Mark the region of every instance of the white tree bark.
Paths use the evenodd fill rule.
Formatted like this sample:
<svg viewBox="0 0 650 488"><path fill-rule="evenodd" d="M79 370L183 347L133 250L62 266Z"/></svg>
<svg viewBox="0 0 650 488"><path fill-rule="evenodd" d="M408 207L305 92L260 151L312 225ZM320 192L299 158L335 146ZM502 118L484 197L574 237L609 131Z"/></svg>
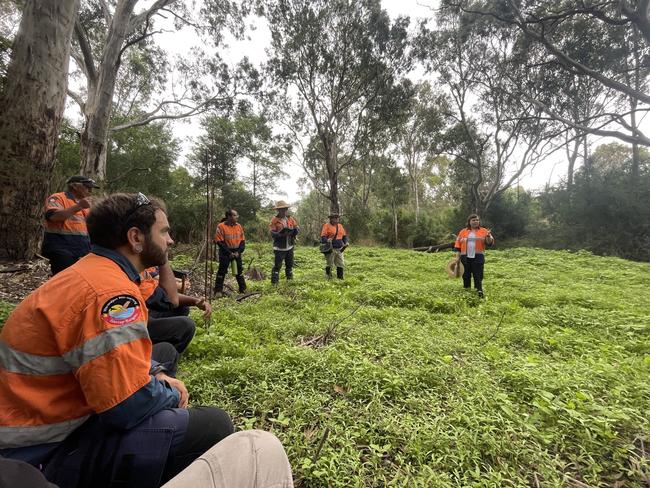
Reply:
<svg viewBox="0 0 650 488"><path fill-rule="evenodd" d="M50 190L49 183L51 178L66 95L71 38L80 0L27 0L17 35L14 42L12 58L8 69L6 89L0 99L0 179L0 253L15 259L30 259L36 251L41 234L43 204Z"/></svg>

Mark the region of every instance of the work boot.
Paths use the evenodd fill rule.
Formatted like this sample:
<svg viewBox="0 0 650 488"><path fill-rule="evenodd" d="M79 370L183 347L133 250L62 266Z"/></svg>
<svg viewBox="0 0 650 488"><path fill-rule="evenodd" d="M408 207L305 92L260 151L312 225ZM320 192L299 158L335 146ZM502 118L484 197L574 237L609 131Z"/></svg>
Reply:
<svg viewBox="0 0 650 488"><path fill-rule="evenodd" d="M225 275L217 275L215 283L214 291L216 296L220 296L223 295L223 291L225 278Z"/></svg>
<svg viewBox="0 0 650 488"><path fill-rule="evenodd" d="M285 269L285 275L287 280L292 280L293 278L293 273L292 269Z"/></svg>
<svg viewBox="0 0 650 488"><path fill-rule="evenodd" d="M332 277L331 267L327 266L326 268L325 266L326 277L329 279L333 278Z"/></svg>
<svg viewBox="0 0 650 488"><path fill-rule="evenodd" d="M271 276L271 282L273 285L277 285L279 281L279 271L277 271L273 270Z"/></svg>
<svg viewBox="0 0 650 488"><path fill-rule="evenodd" d="M238 284L238 292L243 294L246 290L246 284L245 279L243 275L236 275L236 280Z"/></svg>
<svg viewBox="0 0 650 488"><path fill-rule="evenodd" d="M336 268L337 274L337 278L339 279L343 279L344 277L344 268L342 267L338 267Z"/></svg>
<svg viewBox="0 0 650 488"><path fill-rule="evenodd" d="M482 290L478 290L478 297L480 298L484 298L484 294Z"/></svg>

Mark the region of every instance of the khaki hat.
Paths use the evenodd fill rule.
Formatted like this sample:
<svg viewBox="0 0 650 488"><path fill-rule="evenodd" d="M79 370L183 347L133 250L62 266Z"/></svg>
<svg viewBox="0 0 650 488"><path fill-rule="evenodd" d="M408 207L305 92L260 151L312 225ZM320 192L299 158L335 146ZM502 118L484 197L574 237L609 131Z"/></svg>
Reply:
<svg viewBox="0 0 650 488"><path fill-rule="evenodd" d="M446 266L446 271L448 275L452 278L457 278L463 275L464 271L464 267L461 261L456 261L456 259L452 259Z"/></svg>
<svg viewBox="0 0 650 488"><path fill-rule="evenodd" d="M290 206L290 204L289 204L283 200L278 200L280 201L277 201L275 206L273 208L276 210L286 208L288 209Z"/></svg>

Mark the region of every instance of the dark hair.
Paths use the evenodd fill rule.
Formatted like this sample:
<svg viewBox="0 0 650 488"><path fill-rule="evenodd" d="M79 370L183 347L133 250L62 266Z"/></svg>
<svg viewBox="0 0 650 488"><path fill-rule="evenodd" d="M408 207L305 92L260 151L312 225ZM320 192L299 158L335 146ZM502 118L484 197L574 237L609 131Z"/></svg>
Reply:
<svg viewBox="0 0 650 488"><path fill-rule="evenodd" d="M166 213L166 208L163 202L153 198L147 203L138 202L138 194L129 194L119 193L110 195L98 203L93 205L87 218L87 228L92 243L111 249L115 249L127 243L127 231L132 227L136 227L148 236L156 219L155 214L158 209Z"/></svg>
<svg viewBox="0 0 650 488"><path fill-rule="evenodd" d="M225 217L220 220L220 222L224 222L233 215L233 211L237 211L234 209L229 209L225 211Z"/></svg>
<svg viewBox="0 0 650 488"><path fill-rule="evenodd" d="M478 214L472 213L474 214L470 214L467 219L467 225L466 223L467 229L471 229L470 222L471 219L476 218L480 218Z"/></svg>

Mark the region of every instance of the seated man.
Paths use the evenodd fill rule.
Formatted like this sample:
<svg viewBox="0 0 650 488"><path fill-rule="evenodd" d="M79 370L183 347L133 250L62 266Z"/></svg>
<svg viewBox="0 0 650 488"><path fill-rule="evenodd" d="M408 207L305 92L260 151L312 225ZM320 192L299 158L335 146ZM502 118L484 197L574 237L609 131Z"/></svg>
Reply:
<svg viewBox="0 0 650 488"><path fill-rule="evenodd" d="M117 485L121 486L156 487L182 470L211 446L233 433L233 424L225 411L212 407L188 408L188 393L184 383L167 375L164 367L152 359L152 345L146 329L147 311L139 286L140 276L146 267L166 265L168 248L172 243L164 205L141 194L115 194L94 206L86 221L93 245L92 252L51 279L28 296L9 316L0 334L0 456L42 466L48 480L62 487Z"/></svg>
<svg viewBox="0 0 650 488"><path fill-rule="evenodd" d="M140 287L143 294L147 296L146 305L149 312L147 327L153 344L164 342L171 343L179 354L185 350L193 338L195 330L195 322L188 317L190 306L195 306L204 311L204 318L209 319L211 315L211 304L204 298L192 297L178 292L177 284L173 271L168 263L162 266L147 269L143 274Z"/></svg>

